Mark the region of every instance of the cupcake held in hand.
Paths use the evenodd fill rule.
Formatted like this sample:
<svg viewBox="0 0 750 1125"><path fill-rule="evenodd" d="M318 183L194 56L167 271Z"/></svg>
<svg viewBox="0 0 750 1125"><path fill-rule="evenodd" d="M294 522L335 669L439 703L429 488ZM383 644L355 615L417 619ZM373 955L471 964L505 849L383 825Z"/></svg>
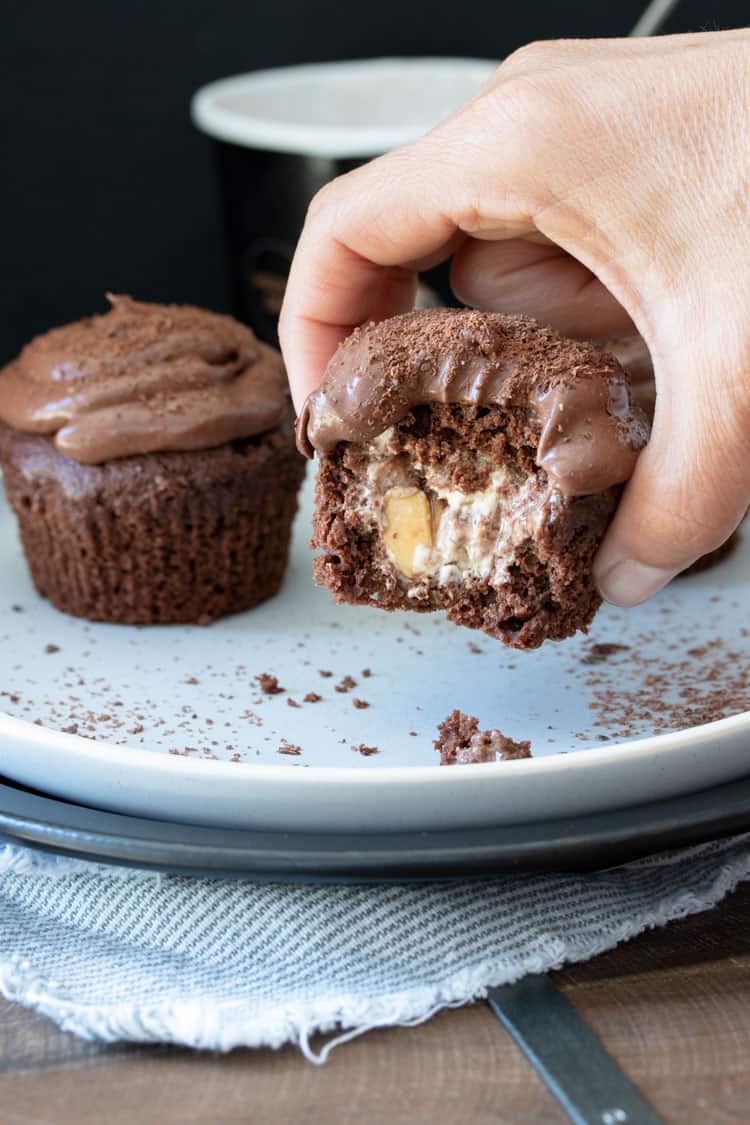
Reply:
<svg viewBox="0 0 750 1125"><path fill-rule="evenodd" d="M36 589L60 610L92 620L134 624L207 622L223 615L248 609L280 590L304 465L294 446L291 409L280 355L231 318L188 306L163 306L110 296L111 311L51 331L33 340L0 374L0 455L7 497L17 517L27 560Z"/></svg>
<svg viewBox="0 0 750 1125"><path fill-rule="evenodd" d="M433 309L398 316L354 331L332 357L320 388L309 397L297 425L301 451L320 454L313 545L324 552L314 561L316 578L340 601L373 605L383 609L444 610L453 622L480 629L516 648L535 648L548 639L559 640L586 629L601 602L591 574L594 556L648 434L647 418L632 400L627 376L614 358L591 344L569 340L527 318L465 310Z"/></svg>

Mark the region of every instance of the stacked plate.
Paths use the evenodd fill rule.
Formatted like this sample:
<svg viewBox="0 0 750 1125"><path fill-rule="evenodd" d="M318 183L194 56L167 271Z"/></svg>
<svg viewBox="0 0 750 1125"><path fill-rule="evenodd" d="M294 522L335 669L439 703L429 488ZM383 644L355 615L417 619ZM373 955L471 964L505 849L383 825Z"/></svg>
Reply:
<svg viewBox="0 0 750 1125"><path fill-rule="evenodd" d="M129 628L88 623L60 615L31 588L11 513L0 503L0 775L0 834L81 857L181 871L280 878L408 878L513 869L592 868L750 826L750 638L744 626L750 604L747 543L713 570L676 582L650 604L630 612L602 608L589 636L520 653L434 617L337 606L311 581L309 549L310 487L306 489L283 593L254 611L204 627ZM532 759L444 768L433 745L438 724L455 708L532 745Z"/></svg>

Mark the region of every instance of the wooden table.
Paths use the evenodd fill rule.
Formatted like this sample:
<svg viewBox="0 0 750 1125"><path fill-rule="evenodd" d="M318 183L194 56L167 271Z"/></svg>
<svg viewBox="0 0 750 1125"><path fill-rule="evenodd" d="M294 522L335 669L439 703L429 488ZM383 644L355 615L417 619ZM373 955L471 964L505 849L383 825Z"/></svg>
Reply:
<svg viewBox="0 0 750 1125"><path fill-rule="evenodd" d="M351 1122L360 1125L495 1125L499 1123L555 1125L567 1119L485 1004L443 1013L421 1027L374 1032L335 1051L326 1067L312 1067L295 1049L236 1051L226 1057L165 1047L103 1046L81 1042L40 1017L0 1000L0 1125L226 1125L248 1121L256 1125L325 1125ZM750 883L715 909L642 937L594 961L556 973L556 981L666 1121L704 1125L750 1122Z"/></svg>

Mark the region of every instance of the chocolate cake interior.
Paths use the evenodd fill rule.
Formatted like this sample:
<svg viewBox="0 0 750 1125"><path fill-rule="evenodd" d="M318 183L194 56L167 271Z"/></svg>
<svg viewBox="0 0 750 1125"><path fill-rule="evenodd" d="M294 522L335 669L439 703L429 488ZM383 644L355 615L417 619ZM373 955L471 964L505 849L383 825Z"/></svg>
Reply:
<svg viewBox="0 0 750 1125"><path fill-rule="evenodd" d="M583 580L616 499L617 490L569 499L551 484L545 471L534 464L539 427L529 409L433 403L415 407L400 421L365 443L342 443L320 463L315 542L329 552L315 563L317 577L342 600L374 603L385 609L446 610L451 618L523 647L534 647L547 636L566 636L593 613L599 601L590 581Z"/></svg>

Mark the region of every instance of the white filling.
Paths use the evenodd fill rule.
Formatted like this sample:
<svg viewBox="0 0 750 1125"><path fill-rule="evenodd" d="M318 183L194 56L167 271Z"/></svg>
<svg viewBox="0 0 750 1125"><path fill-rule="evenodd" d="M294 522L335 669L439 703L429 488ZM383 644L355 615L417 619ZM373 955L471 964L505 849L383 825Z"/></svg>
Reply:
<svg viewBox="0 0 750 1125"><path fill-rule="evenodd" d="M554 519L561 497L553 490L541 487L533 477L517 482L505 466L492 471L486 488L472 492L463 492L449 486L449 473L444 466L426 466L397 454L393 430L389 429L370 442L368 472L362 495L363 512L382 534L388 526L386 498L421 488L429 498L432 515L432 543L415 546L411 565L411 594L415 596L426 583L449 584L477 578L497 586L507 581L507 571L520 544L534 535L545 520ZM395 568L399 570L396 558L384 539L386 552Z"/></svg>
<svg viewBox="0 0 750 1125"><path fill-rule="evenodd" d="M433 523L433 543L430 548L418 547L415 553L413 566L417 576L435 576L439 583L458 581L466 577L490 579L494 584L504 576L507 563L503 555L529 536L529 493L538 491L530 481L514 487L505 468L491 472L489 485L483 490L467 493L444 487L435 478L435 473L428 469L424 474L426 489L441 502L442 509L437 524Z"/></svg>

